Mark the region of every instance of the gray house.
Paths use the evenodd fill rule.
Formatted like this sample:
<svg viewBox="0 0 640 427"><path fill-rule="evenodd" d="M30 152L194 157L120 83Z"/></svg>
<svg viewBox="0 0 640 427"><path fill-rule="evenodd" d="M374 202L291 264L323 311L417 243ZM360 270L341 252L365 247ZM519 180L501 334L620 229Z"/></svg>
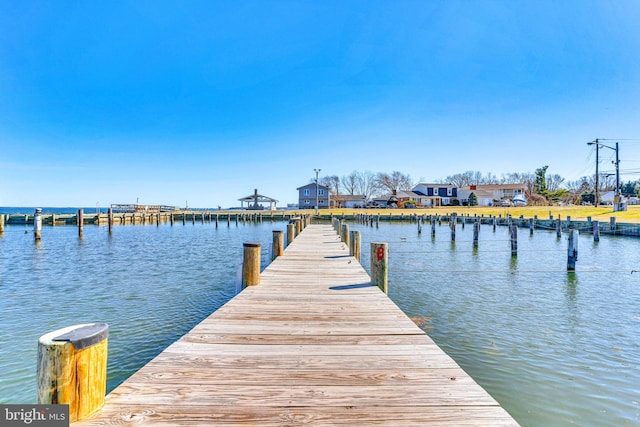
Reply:
<svg viewBox="0 0 640 427"><path fill-rule="evenodd" d="M298 188L297 189L299 193L298 202L299 209L313 209L316 205L316 199L318 202L318 208L328 208L330 204L329 187L319 184L317 186L315 182Z"/></svg>

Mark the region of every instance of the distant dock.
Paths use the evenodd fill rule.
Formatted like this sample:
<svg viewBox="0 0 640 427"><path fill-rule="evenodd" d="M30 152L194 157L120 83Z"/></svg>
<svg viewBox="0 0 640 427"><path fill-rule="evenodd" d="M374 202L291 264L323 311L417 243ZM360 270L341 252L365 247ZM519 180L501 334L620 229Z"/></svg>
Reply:
<svg viewBox="0 0 640 427"><path fill-rule="evenodd" d="M330 225L310 225L261 273L259 285L248 287L150 362L108 395L103 409L94 417L75 424L80 426L117 425L249 425L272 426L317 425L363 425L514 426L518 425L501 406L447 355L376 286Z"/></svg>

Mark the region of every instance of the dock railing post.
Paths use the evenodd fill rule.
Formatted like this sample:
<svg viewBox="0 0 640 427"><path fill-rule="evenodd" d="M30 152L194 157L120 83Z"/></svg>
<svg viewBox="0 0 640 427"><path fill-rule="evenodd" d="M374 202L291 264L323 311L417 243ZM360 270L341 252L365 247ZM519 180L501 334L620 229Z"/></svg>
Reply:
<svg viewBox="0 0 640 427"><path fill-rule="evenodd" d="M261 250L261 243L244 243L243 246L244 250L243 257L242 283L243 287L258 285L260 282L260 272Z"/></svg>
<svg viewBox="0 0 640 427"><path fill-rule="evenodd" d="M288 225L287 223L287 246L291 244L293 241L295 237L295 226L293 223L289 223Z"/></svg>
<svg viewBox="0 0 640 427"><path fill-rule="evenodd" d="M569 233L568 254L567 269L569 271L575 271L575 264L578 259L578 246L579 230L571 230Z"/></svg>
<svg viewBox="0 0 640 427"><path fill-rule="evenodd" d="M345 223L342 224L341 241L345 243L346 247L348 248L350 247L349 238L350 237L349 232L349 225Z"/></svg>
<svg viewBox="0 0 640 427"><path fill-rule="evenodd" d="M38 344L37 385L37 404L69 404L69 422L80 421L93 415L103 407L105 398L108 344L108 325L104 323L93 323L76 325L51 332L40 337Z"/></svg>
<svg viewBox="0 0 640 427"><path fill-rule="evenodd" d="M272 261L279 256L282 256L284 252L284 234L282 230L273 230L272 251Z"/></svg>
<svg viewBox="0 0 640 427"><path fill-rule="evenodd" d="M35 209L34 218L34 237L35 241L39 241L41 240L42 218L42 210L41 208L37 208Z"/></svg>
<svg viewBox="0 0 640 427"><path fill-rule="evenodd" d="M361 254L361 250L360 248L361 244L361 240L360 231L356 230L350 231L350 255L355 257L355 259L360 263Z"/></svg>
<svg viewBox="0 0 640 427"><path fill-rule="evenodd" d="M376 285L386 294L388 294L388 247L387 243L379 242L371 242L371 253L370 257L371 263L371 273L372 283Z"/></svg>

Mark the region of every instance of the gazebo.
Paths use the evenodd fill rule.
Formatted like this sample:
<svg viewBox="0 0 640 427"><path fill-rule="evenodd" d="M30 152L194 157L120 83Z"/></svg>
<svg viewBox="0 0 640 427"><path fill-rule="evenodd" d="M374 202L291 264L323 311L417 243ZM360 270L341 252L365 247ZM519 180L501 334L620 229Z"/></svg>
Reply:
<svg viewBox="0 0 640 427"><path fill-rule="evenodd" d="M237 200L241 201L241 207L244 207L244 202L247 202L247 210L262 210L266 207L261 203L269 203L269 210L272 210L278 202L278 200L262 195L258 194L258 189L254 189L254 194Z"/></svg>

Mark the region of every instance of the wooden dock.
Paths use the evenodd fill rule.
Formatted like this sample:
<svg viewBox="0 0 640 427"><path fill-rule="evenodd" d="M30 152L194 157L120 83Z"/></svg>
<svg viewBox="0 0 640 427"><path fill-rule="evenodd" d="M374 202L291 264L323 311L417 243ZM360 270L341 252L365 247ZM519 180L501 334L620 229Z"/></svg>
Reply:
<svg viewBox="0 0 640 427"><path fill-rule="evenodd" d="M291 426L310 424L315 425L518 426L516 422L377 287L370 284L370 278L329 225L311 225L304 230L287 249L261 273L261 284L247 288L155 358L107 396L105 407L95 417L73 425L221 425Z"/></svg>

